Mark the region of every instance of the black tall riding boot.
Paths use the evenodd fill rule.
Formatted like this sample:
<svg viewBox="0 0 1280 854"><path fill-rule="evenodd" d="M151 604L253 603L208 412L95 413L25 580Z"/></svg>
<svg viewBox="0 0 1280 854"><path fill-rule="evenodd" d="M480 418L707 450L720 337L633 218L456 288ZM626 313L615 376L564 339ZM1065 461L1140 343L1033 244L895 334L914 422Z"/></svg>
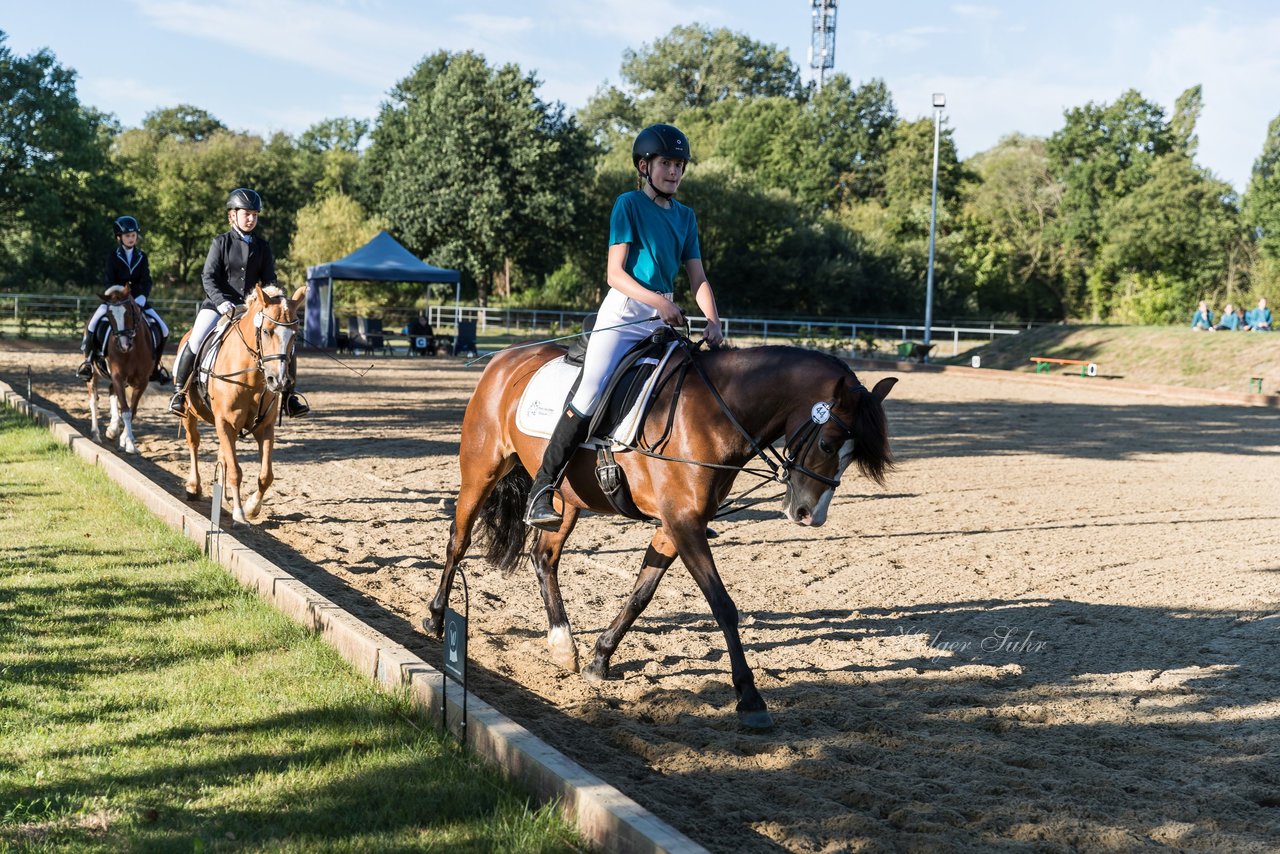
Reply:
<svg viewBox="0 0 1280 854"><path fill-rule="evenodd" d="M174 377L175 392L171 398L168 409L175 415L184 416L186 407L186 389L195 366L196 356L188 347L182 346L175 362Z"/></svg>
<svg viewBox="0 0 1280 854"><path fill-rule="evenodd" d="M554 491L568 464L580 444L586 437L591 420L579 414L570 407L566 407L550 438L539 469L532 486L530 499L524 519L525 524L547 531L558 531L563 517L553 506Z"/></svg>
<svg viewBox="0 0 1280 854"><path fill-rule="evenodd" d="M76 376L81 379L87 381L91 379L93 375L91 362L93 357L92 350L92 338L94 337L91 331L86 327L80 346L80 350L85 356L83 361L76 371Z"/></svg>
<svg viewBox="0 0 1280 854"><path fill-rule="evenodd" d="M295 387L296 381L296 356L292 356L287 365L288 389L284 397L283 410L286 415L293 418L302 417L310 413L311 409L305 397L296 391Z"/></svg>
<svg viewBox="0 0 1280 854"><path fill-rule="evenodd" d="M165 347L168 341L168 337L161 337L155 351L153 370L150 381L166 384L172 380L171 376L161 363Z"/></svg>

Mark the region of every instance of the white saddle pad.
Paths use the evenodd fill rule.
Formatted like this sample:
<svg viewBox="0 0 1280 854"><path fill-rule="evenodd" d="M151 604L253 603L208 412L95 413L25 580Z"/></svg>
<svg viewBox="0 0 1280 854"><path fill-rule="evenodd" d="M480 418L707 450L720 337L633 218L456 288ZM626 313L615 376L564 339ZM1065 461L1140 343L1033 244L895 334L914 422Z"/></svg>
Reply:
<svg viewBox="0 0 1280 854"><path fill-rule="evenodd" d="M208 334L209 346L205 347L198 366L198 381L206 386L213 371L213 365L223 342L224 329L232 322L228 317L222 316L214 327Z"/></svg>
<svg viewBox="0 0 1280 854"><path fill-rule="evenodd" d="M543 364L535 374L522 395L516 412L516 426L523 434L549 439L564 409L569 391L580 370L578 366L566 363L564 356ZM642 414L658 380L677 345L672 341L660 360L651 358L642 359L636 364L657 364L634 403L609 436L614 449L633 443L640 426ZM593 439L584 444L591 446L603 444L600 440Z"/></svg>

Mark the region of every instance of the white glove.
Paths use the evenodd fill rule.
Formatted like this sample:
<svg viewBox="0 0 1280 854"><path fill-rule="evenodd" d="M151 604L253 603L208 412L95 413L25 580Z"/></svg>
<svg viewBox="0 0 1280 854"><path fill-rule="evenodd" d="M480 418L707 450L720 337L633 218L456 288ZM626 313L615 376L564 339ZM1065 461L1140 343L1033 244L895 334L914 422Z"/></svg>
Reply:
<svg viewBox="0 0 1280 854"><path fill-rule="evenodd" d="M145 308L147 300L146 296L142 295L134 296L134 301L141 307Z"/></svg>
<svg viewBox="0 0 1280 854"><path fill-rule="evenodd" d="M229 301L223 301L217 308L218 313L225 316L230 316L233 311L234 311L235 307L233 303Z"/></svg>

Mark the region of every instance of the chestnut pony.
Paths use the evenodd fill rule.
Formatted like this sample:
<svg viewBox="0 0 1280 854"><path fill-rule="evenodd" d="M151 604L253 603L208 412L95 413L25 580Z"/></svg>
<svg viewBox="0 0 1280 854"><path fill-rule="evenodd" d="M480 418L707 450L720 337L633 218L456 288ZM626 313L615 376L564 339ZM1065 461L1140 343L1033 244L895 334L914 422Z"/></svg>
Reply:
<svg viewBox="0 0 1280 854"><path fill-rule="evenodd" d="M153 366L153 349L151 336L140 306L134 301L128 286L113 285L100 297L108 308L107 315L110 325L106 356L111 405L111 419L106 431L107 439L119 439L119 447L128 454L138 453L132 424L139 402L149 382ZM102 375L96 359L91 359L93 374L87 382L93 439L97 442L102 441L99 423L97 379Z"/></svg>
<svg viewBox="0 0 1280 854"><path fill-rule="evenodd" d="M242 524L259 514L266 491L273 481L272 453L281 395L289 390L288 364L296 344L299 321L298 311L305 294L305 285L290 297L277 286L258 287L251 292L242 314L222 331L222 344L211 368L208 383L208 406L195 392L194 381L188 392L184 423L190 457L190 474L185 486L188 499L199 497L201 486L198 467L199 419L213 425L219 441L219 461L223 464L235 522ZM257 492L242 507L240 489L242 472L234 450L238 437L251 434L258 442L260 463Z"/></svg>
<svg viewBox="0 0 1280 854"><path fill-rule="evenodd" d="M845 363L824 354L783 345L702 352L685 340L686 366L669 365L642 431L642 450L616 454L637 509L659 523L644 557L640 573L620 613L599 637L583 676L593 682L607 677L611 658L629 628L648 605L664 573L678 555L705 596L727 644L739 720L750 729L768 729L773 722L747 662L738 631L739 614L718 573L706 530L743 468L758 456L786 488L782 509L793 523L814 527L824 524L835 489L849 463L880 484L893 464L882 402L897 379L885 378L868 391ZM553 661L572 672L579 671L578 652L561 597L556 567L581 510L615 514L594 476L595 453L579 451L569 465L556 504L565 514L560 529L552 534L526 528L521 520L533 473L539 466L546 441L518 432L514 420L521 395L538 367L565 352L550 344L500 352L487 366L467 406L462 425L460 449L461 482L440 583L423 628L439 638L455 569L471 544L473 526L480 520L489 537L488 560L510 570L520 558L529 532L536 534L530 553L549 621L548 643ZM780 439L786 442L781 454L769 446ZM643 443L661 436L653 448Z"/></svg>

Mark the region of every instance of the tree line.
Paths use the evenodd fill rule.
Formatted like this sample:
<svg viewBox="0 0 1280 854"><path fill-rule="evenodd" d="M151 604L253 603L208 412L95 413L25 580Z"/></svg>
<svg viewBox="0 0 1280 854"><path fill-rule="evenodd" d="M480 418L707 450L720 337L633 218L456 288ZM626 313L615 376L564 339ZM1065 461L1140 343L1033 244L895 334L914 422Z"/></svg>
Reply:
<svg viewBox="0 0 1280 854"><path fill-rule="evenodd" d="M465 295L484 304L592 307L602 296L609 210L617 194L636 187L629 146L637 130L655 121L676 124L691 138L694 159L680 195L698 214L706 265L725 313L826 317L918 317L925 297L934 120L900 117L883 79L856 84L839 74L817 90L782 50L733 31L690 25L622 55L619 86L601 87L575 115L537 96L538 78L515 65L493 65L474 51L429 54L391 89L376 119L329 118L297 136L235 131L191 104L155 109L134 129L78 101L74 74L46 50L18 57L0 40L0 289L82 293L93 290L112 240L109 222L123 212L140 217L159 295L194 296L208 240L226 227L221 208L229 188L248 185L261 191L267 206L262 226L291 285L302 281L307 266L346 255L384 227L421 258L463 272ZM1274 292L1280 277L1280 117L1272 121L1243 197L1195 161L1202 89L1193 85L1167 110L1135 91L1065 110L1062 126L1046 139L1016 134L963 161L944 123L940 148L935 310L938 317L1150 323L1183 322L1198 299L1239 303ZM362 286L364 299L408 304L422 295L418 287Z"/></svg>

